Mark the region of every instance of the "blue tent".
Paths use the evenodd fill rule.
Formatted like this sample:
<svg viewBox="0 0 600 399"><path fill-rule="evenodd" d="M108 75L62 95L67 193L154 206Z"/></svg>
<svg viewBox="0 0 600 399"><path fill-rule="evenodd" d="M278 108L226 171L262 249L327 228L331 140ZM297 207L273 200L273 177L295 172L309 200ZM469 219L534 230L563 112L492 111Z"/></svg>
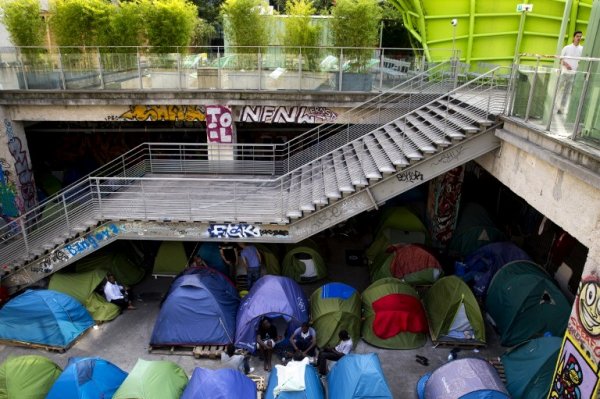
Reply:
<svg viewBox="0 0 600 399"><path fill-rule="evenodd" d="M51 399L80 398L85 399L90 398L111 398L127 376L127 373L111 363L103 359L95 357L87 358L71 358L66 368L55 382L45 399Z"/></svg>
<svg viewBox="0 0 600 399"><path fill-rule="evenodd" d="M280 399L324 399L325 395L324 390L316 370L313 366L307 364L305 371L305 391L283 391L275 398ZM270 374L266 391L263 399L275 399L274 392L275 387L279 384L278 379L277 367L276 366Z"/></svg>
<svg viewBox="0 0 600 399"><path fill-rule="evenodd" d="M328 397L331 399L354 399L365 398L392 399L393 397L382 370L379 358L374 352L369 354L349 354L342 357L335 365L329 373L327 378L328 382Z"/></svg>
<svg viewBox="0 0 600 399"><path fill-rule="evenodd" d="M530 260L528 254L512 242L496 242L484 246L475 251L465 259L466 274L461 278L468 282L473 279L473 290L475 295L480 297L485 295L492 278L501 267L510 262L520 260Z"/></svg>
<svg viewBox="0 0 600 399"><path fill-rule="evenodd" d="M20 343L41 345L61 349L66 349L81 335L94 325L94 321L86 309L75 299L65 294L50 290L29 290L9 301L0 311L0 340L5 341Z"/></svg>
<svg viewBox="0 0 600 399"><path fill-rule="evenodd" d="M255 382L253 381L238 370L228 369L211 370L202 368L195 368L188 384L180 399L228 399L232 398L241 399L256 399L257 395L257 388Z"/></svg>
<svg viewBox="0 0 600 399"><path fill-rule="evenodd" d="M236 346L254 353L256 349L256 332L259 322L263 316L272 317L282 316L288 323L286 334L287 337L304 322L308 322L308 301L303 291L295 281L287 277L268 275L259 279L253 286L250 292L243 298L238 312L236 326Z"/></svg>
<svg viewBox="0 0 600 399"><path fill-rule="evenodd" d="M180 276L174 281L158 315L151 338L150 345L193 345L206 344L221 345L233 343L237 310L240 302L238 293L229 279L222 274L211 269L206 268L198 270L193 274Z"/></svg>
<svg viewBox="0 0 600 399"><path fill-rule="evenodd" d="M221 256L220 251L219 244L215 242L203 242L197 252L197 256L204 260L206 264L210 267L215 269L224 274L229 275L229 267L223 260Z"/></svg>

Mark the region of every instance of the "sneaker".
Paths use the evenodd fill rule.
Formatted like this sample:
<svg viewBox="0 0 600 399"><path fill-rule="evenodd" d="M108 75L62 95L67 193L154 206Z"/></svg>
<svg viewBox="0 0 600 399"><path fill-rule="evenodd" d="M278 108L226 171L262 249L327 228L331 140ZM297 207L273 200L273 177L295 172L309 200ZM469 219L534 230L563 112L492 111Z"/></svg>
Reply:
<svg viewBox="0 0 600 399"><path fill-rule="evenodd" d="M255 369L254 367L250 367L248 374L253 373Z"/></svg>

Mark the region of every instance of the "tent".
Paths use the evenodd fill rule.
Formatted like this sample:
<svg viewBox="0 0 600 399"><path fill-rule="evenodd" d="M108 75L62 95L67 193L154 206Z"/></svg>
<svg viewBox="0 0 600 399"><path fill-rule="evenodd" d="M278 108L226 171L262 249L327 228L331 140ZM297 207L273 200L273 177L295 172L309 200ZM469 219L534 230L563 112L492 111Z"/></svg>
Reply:
<svg viewBox="0 0 600 399"><path fill-rule="evenodd" d="M395 277L408 283L416 285L421 284L432 284L443 274L441 266L439 262L431 252L423 246L418 244L397 244L388 246L385 252L377 256L370 269L372 281L387 277Z"/></svg>
<svg viewBox="0 0 600 399"><path fill-rule="evenodd" d="M266 267L266 274L275 275L281 275L281 268L278 257L273 250L266 245L262 244L255 244L255 246L259 251L263 259L263 261Z"/></svg>
<svg viewBox="0 0 600 399"><path fill-rule="evenodd" d="M462 278L469 283L473 280L472 286L475 295L480 297L486 294L490 281L497 271L504 265L510 262L518 260L531 260L527 253L511 242L504 241L488 244L483 246L472 253L465 259L465 265L466 273Z"/></svg>
<svg viewBox="0 0 600 399"><path fill-rule="evenodd" d="M258 324L263 316L270 317L283 317L287 323L286 337L290 336L302 323L308 321L308 304L305 294L296 282L287 277L266 275L259 279L253 286L249 293L242 300L238 311L236 323L236 346L247 350L253 354L256 349L256 332Z"/></svg>
<svg viewBox="0 0 600 399"><path fill-rule="evenodd" d="M273 369L269 375L268 384L264 395L264 399L325 399L325 393L317 371L312 365L306 365L304 378L305 386L305 390L301 391L281 391L279 395L275 397L274 390L279 383L278 376L278 365Z"/></svg>
<svg viewBox="0 0 600 399"><path fill-rule="evenodd" d="M375 230L375 238L373 242L366 252L366 256L372 264L378 255L384 252L392 243L416 243L425 244L428 240L427 228L416 215L405 207L393 207L385 210L382 214L381 220L378 226Z"/></svg>
<svg viewBox="0 0 600 399"><path fill-rule="evenodd" d="M120 243L116 242L107 247L85 257L75 263L75 272L80 273L100 269L104 271L104 274L111 272L119 283L131 286L140 282L143 278L145 274L145 270L141 265L143 260L142 256L138 256L137 248L134 244L125 242Z"/></svg>
<svg viewBox="0 0 600 399"><path fill-rule="evenodd" d="M570 304L555 283L543 269L534 263L527 261L515 261L506 265L494 276L488 290L486 300L486 310L494 322L501 336L501 345L512 346L549 331L553 336L563 336L571 310Z"/></svg>
<svg viewBox="0 0 600 399"><path fill-rule="evenodd" d="M512 397L516 398L529 399L546 398L551 387L553 375L561 347L562 339L558 337L541 337L526 342L508 351L501 357L501 361L504 366L507 383L507 388Z"/></svg>
<svg viewBox="0 0 600 399"><path fill-rule="evenodd" d="M428 327L425 313L417 292L409 285L395 278L384 278L373 283L363 292L362 297L364 313L364 321L362 327L362 336L365 341L374 346L391 349L411 349L423 346L427 339Z"/></svg>
<svg viewBox="0 0 600 399"><path fill-rule="evenodd" d="M228 276L230 275L229 267L224 261L220 253L219 243L215 242L203 242L195 255L199 256L210 267Z"/></svg>
<svg viewBox="0 0 600 399"><path fill-rule="evenodd" d="M13 357L6 360L0 365L0 398L9 399L19 399L23 398L32 399L44 399L52 386L61 373L60 367L46 357L34 355Z"/></svg>
<svg viewBox="0 0 600 399"><path fill-rule="evenodd" d="M292 278L297 282L310 282L322 279L326 277L327 273L325 262L323 258L316 249L307 246L299 245L288 251L285 256L282 263L282 275Z"/></svg>
<svg viewBox="0 0 600 399"><path fill-rule="evenodd" d="M111 398L115 392L127 377L127 373L123 371L113 364L103 359L95 357L88 357L86 358L70 358L67 366L63 372L53 385L46 399L83 398Z"/></svg>
<svg viewBox="0 0 600 399"><path fill-rule="evenodd" d="M322 348L328 345L333 347L339 343L339 339L338 335L341 330L346 330L353 339L353 343L356 344L360 335L362 305L360 296L355 289L345 284L336 282L327 284L314 291L310 298L311 314L312 325L317 332L317 345Z"/></svg>
<svg viewBox="0 0 600 399"><path fill-rule="evenodd" d="M489 216L486 210L481 205L474 203L468 203L461 209L456 228L454 232L448 248L449 253L458 257L465 257L487 244L505 240L504 234L496 228L494 223Z"/></svg>
<svg viewBox="0 0 600 399"><path fill-rule="evenodd" d="M171 241L163 241L160 246L154 261L153 275L158 276L175 276L188 266L188 258L186 254L183 242Z"/></svg>
<svg viewBox="0 0 600 399"><path fill-rule="evenodd" d="M117 305L107 302L105 298L94 290L105 280L106 272L102 269L94 269L90 271L79 273L57 273L53 274L50 280L48 288L69 295L84 305L92 317L96 321L107 321L112 320L118 316L121 310Z"/></svg>
<svg viewBox="0 0 600 399"><path fill-rule="evenodd" d="M139 358L134 367L112 398L115 399L179 399L181 396L188 382L188 378L184 370L176 364L170 361L147 361Z"/></svg>
<svg viewBox="0 0 600 399"><path fill-rule="evenodd" d="M238 293L231 281L216 270L206 268L197 270L194 274L182 275L174 281L158 315L151 338L150 345L225 345L233 342L237 311L240 301Z"/></svg>
<svg viewBox="0 0 600 399"><path fill-rule="evenodd" d="M202 368L195 368L191 378L180 399L228 399L232 398L241 399L256 399L257 395L257 388L255 382L253 381L238 370L228 369L211 370Z"/></svg>
<svg viewBox="0 0 600 399"><path fill-rule="evenodd" d="M465 282L455 276L448 276L437 281L426 293L423 301L427 314L432 341L480 342L485 344L485 324L477 300Z"/></svg>
<svg viewBox="0 0 600 399"><path fill-rule="evenodd" d="M485 360L477 358L462 358L444 364L431 373L427 374L419 380L417 387L417 391L419 399L511 399L497 372L492 365Z"/></svg>
<svg viewBox="0 0 600 399"><path fill-rule="evenodd" d="M364 399L371 398L384 399L393 397L385 377L377 354L373 353L367 354L349 354L342 357L331 370L327 376L328 386L328 395L329 399Z"/></svg>
<svg viewBox="0 0 600 399"><path fill-rule="evenodd" d="M7 343L43 346L56 349L66 350L73 344L76 339L94 325L93 319L84 307L70 296L51 290L28 290L9 301L0 311L0 341Z"/></svg>

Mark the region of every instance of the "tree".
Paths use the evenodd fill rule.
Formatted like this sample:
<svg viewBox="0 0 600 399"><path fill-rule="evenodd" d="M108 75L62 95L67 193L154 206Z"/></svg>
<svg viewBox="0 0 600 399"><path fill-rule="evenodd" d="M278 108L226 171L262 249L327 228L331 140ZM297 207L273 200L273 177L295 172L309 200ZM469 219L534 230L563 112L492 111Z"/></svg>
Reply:
<svg viewBox="0 0 600 399"><path fill-rule="evenodd" d="M308 64L311 70L316 69L316 60L318 53L317 47L319 43L319 39L321 31L320 26L312 23L312 16L317 12L311 0L291 0L286 7L286 13L288 17L285 21L284 45L303 48L302 55L308 59ZM297 49L288 49L293 53L297 52Z"/></svg>
<svg viewBox="0 0 600 399"><path fill-rule="evenodd" d="M142 9L143 20L145 28L145 35L154 52L165 53L181 51L185 51L194 36L194 31L198 22L198 12L195 5L185 0L141 0L140 5Z"/></svg>
<svg viewBox="0 0 600 399"><path fill-rule="evenodd" d="M110 17L115 7L111 3L104 0L54 0L51 4L51 9L50 26L54 35L56 42L59 46L94 46L106 44L109 40L110 34Z"/></svg>
<svg viewBox="0 0 600 399"><path fill-rule="evenodd" d="M227 0L221 5L221 10L224 20L225 32L234 46L265 46L268 42L268 31L266 25L266 21L262 14L268 7L268 3L263 0ZM240 53L245 50L239 49ZM257 51L252 48L251 52Z"/></svg>
<svg viewBox="0 0 600 399"><path fill-rule="evenodd" d="M41 12L39 0L3 0L0 4L3 14L1 19L9 34L14 45L19 46L43 46L45 33L45 24L41 17Z"/></svg>

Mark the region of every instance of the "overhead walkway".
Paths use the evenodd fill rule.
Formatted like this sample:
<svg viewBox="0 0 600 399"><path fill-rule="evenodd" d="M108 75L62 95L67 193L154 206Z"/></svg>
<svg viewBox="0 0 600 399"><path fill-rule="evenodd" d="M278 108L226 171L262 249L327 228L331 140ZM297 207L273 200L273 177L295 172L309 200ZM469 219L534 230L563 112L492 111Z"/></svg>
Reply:
<svg viewBox="0 0 600 399"><path fill-rule="evenodd" d="M390 92L382 94L343 115L337 124L322 125L282 145L257 145L143 144L62 191L1 230L0 258L3 262L5 274L3 284L13 291L29 285L117 239L191 240L229 240L275 242L297 242L366 210L375 209L389 199L455 167L495 149L500 145L492 131L505 107L508 82L497 69L461 85L448 72L452 64L442 64L424 74L412 78ZM344 124L344 117L355 122Z"/></svg>

